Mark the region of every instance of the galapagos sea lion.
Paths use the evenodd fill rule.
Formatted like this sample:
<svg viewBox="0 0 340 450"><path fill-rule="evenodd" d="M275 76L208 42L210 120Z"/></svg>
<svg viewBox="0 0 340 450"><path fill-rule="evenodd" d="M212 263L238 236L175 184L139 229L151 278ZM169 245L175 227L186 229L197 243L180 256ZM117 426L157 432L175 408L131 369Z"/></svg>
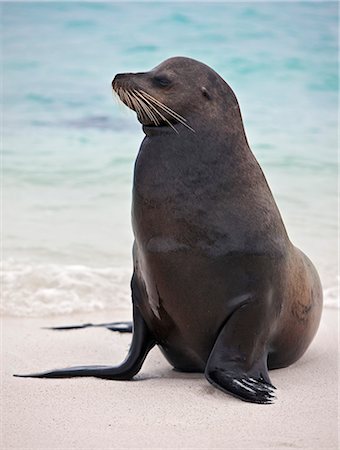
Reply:
<svg viewBox="0 0 340 450"><path fill-rule="evenodd" d="M213 70L203 63L185 57L175 57L167 60L148 72L117 74L112 83L113 89L127 106L135 111L145 134L135 164L133 190L132 221L135 240L133 247L134 269L131 284L133 308L133 338L127 358L118 366L91 366L66 368L25 376L57 378L61 377L88 376L111 379L130 379L139 371L148 352L157 344L171 365L178 370L203 372L210 383L218 388L243 400L256 403L271 403L274 395L267 369L287 367L303 355L317 331L322 308L322 290L318 275L310 260L290 242L280 214L262 171L248 145L237 99L229 85Z"/></svg>

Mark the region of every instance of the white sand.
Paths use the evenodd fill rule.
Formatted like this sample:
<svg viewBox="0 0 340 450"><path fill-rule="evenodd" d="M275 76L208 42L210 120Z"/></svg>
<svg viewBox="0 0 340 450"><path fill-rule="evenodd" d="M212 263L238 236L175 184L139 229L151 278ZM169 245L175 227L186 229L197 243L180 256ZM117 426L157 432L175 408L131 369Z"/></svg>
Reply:
<svg viewBox="0 0 340 450"><path fill-rule="evenodd" d="M319 332L311 347L300 361L289 368L270 372L271 378L278 389L275 405L256 405L243 402L214 389L200 374L184 374L173 371L157 348L151 351L136 381L110 381L91 378L50 380L46 379L24 379L11 377L13 373L24 373L71 365L100 363L105 364L118 363L123 359L129 346L130 336L110 332L104 329L90 329L61 332L43 330L39 327L67 323L129 319L129 312L116 310L109 314L82 315L45 319L2 318L2 449L15 448L31 449L68 448L82 449L129 448L228 448L233 449L280 448L338 449L337 423L338 405L338 353L337 310L325 310Z"/></svg>

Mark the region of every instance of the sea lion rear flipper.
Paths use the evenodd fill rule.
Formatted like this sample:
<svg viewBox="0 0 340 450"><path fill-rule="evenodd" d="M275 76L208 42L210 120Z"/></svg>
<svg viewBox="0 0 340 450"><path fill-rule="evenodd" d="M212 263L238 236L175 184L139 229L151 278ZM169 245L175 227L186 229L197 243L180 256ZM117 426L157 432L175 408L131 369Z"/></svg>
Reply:
<svg viewBox="0 0 340 450"><path fill-rule="evenodd" d="M119 380L126 380L130 379L139 372L148 353L155 346L155 341L148 328L138 308L134 304L133 313L134 318L133 323L134 325L132 341L128 355L121 365L115 366L82 366L72 367L43 372L24 375L13 375L19 377L48 378L92 377Z"/></svg>
<svg viewBox="0 0 340 450"><path fill-rule="evenodd" d="M119 322L103 323L97 324L87 323L76 325L72 325L52 327L44 327L44 329L62 331L67 330L80 329L92 327L104 327L111 331L116 331L122 333L132 333L133 329L133 325L131 321L121 321Z"/></svg>
<svg viewBox="0 0 340 450"><path fill-rule="evenodd" d="M216 387L244 401L263 404L272 403L275 398L274 393L275 388L270 381L267 369L267 352L263 345L265 328L261 315L265 310L258 303L252 302L241 306L229 317L219 334L208 360L205 372L206 379Z"/></svg>

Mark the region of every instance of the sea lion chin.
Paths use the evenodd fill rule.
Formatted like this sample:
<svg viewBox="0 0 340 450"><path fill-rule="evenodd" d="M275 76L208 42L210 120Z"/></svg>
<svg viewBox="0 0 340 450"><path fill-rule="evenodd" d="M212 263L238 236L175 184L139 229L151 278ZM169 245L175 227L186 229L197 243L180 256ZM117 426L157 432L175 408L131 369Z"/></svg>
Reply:
<svg viewBox="0 0 340 450"><path fill-rule="evenodd" d="M133 338L127 358L118 366L81 366L28 375L32 377L62 377L89 376L112 379L130 379L140 370L146 355L157 344L169 362L178 370L203 372L210 383L225 392L245 401L264 404L273 402L274 389L267 370L289 366L301 357L311 342L318 328L322 307L322 290L318 275L310 260L290 242L280 214L262 171L248 145L236 96L228 84L213 70L204 64L189 58L175 57L167 60L149 72L120 74L114 78L112 85L119 98L136 113L146 135L142 143L135 163L132 212L132 221L135 240L133 248L134 269L131 284L133 307ZM102 324L115 331L131 331L130 323Z"/></svg>

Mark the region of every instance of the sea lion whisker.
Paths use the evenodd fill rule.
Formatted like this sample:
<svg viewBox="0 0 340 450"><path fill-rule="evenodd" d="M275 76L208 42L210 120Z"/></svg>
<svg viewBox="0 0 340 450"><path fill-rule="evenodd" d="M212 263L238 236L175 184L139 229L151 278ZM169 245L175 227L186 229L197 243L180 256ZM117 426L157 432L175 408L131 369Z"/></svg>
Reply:
<svg viewBox="0 0 340 450"><path fill-rule="evenodd" d="M156 100L155 102L156 106L157 106L162 109L166 112L172 117L180 123L190 130L194 133L195 133L195 130L186 123L180 118L175 115L170 111L167 110L165 106L166 105L156 103Z"/></svg>
<svg viewBox="0 0 340 450"><path fill-rule="evenodd" d="M132 109L143 118L143 117L148 119L156 125L161 124L157 117L153 112L153 111L164 121L178 134L178 132L171 122L149 101L138 91L134 90L134 102L131 96L132 92L130 92L122 88L118 88L117 92L122 102ZM182 117L176 114L176 118L173 114L174 113L166 111L170 115L182 123L193 131L189 126L182 122ZM159 106L165 110L165 105L160 104ZM156 102L156 98L152 100Z"/></svg>
<svg viewBox="0 0 340 450"><path fill-rule="evenodd" d="M126 97L124 89L120 88L118 90L118 94L122 102L126 105L127 105L126 101Z"/></svg>
<svg viewBox="0 0 340 450"><path fill-rule="evenodd" d="M147 104L150 110L155 112L157 114L158 114L161 119L166 121L169 125L169 122L152 103L145 98L139 91L135 90L135 94L139 96L141 100L142 101L146 104ZM158 125L160 123L157 117L156 117L154 113L152 114L155 116ZM176 131L177 133L177 130Z"/></svg>
<svg viewBox="0 0 340 450"><path fill-rule="evenodd" d="M188 121L183 117L177 113L169 107L164 104L152 96L148 93L142 90L141 93L152 101L156 103L157 105L161 107L165 110L171 114L175 117L186 122Z"/></svg>
<svg viewBox="0 0 340 450"><path fill-rule="evenodd" d="M160 112L153 104L152 106L149 102L150 105L153 109L161 118L164 121L177 133L175 134L179 134L178 130L174 127L172 123L162 114ZM137 90L136 93L139 93ZM143 100L146 101L146 99Z"/></svg>
<svg viewBox="0 0 340 450"><path fill-rule="evenodd" d="M135 89L135 93L139 96L142 101L148 105L149 105L149 108L157 114L163 119L164 116L160 114L159 110L148 100L144 97L142 93L136 90Z"/></svg>
<svg viewBox="0 0 340 450"><path fill-rule="evenodd" d="M131 108L131 109L135 109L133 107L133 104L130 97L129 93L126 91L124 92L127 106Z"/></svg>
<svg viewBox="0 0 340 450"><path fill-rule="evenodd" d="M193 132L195 133L195 130L186 123L187 121L184 117L180 115L170 108L162 103L146 92L145 91L141 91L141 93L152 101L166 112L185 126Z"/></svg>
<svg viewBox="0 0 340 450"><path fill-rule="evenodd" d="M119 88L120 97L123 103L127 106L134 111L135 111L135 108L132 102L131 101L130 97L125 89L121 88Z"/></svg>
<svg viewBox="0 0 340 450"><path fill-rule="evenodd" d="M150 113L134 94L133 92L129 92L129 96L130 95L134 105L138 108L139 113L141 116L150 120L153 121L152 116L151 118Z"/></svg>
<svg viewBox="0 0 340 450"><path fill-rule="evenodd" d="M125 102L129 108L133 110L134 112L135 110L135 105L134 105L130 96L128 92L126 91L124 91L124 94Z"/></svg>
<svg viewBox="0 0 340 450"><path fill-rule="evenodd" d="M148 106L144 99L140 98L137 97L138 91L135 91L134 89L133 93L134 97L140 102L143 103L143 107L148 111L149 111L150 117L151 115L150 120L156 124L154 125L159 125L160 122L159 121L157 117L154 113L152 109L149 107L153 105Z"/></svg>
<svg viewBox="0 0 340 450"><path fill-rule="evenodd" d="M149 117L145 114L145 112L139 102L138 102L133 98L132 97L130 92L128 91L124 91L124 99L126 104L134 111L143 118L144 117L145 118Z"/></svg>
<svg viewBox="0 0 340 450"><path fill-rule="evenodd" d="M146 101L146 99L141 96L139 100L141 101L150 112L153 118L154 123L158 126L159 125L161 124L161 120L159 118L158 112L156 108L155 109L151 103ZM138 94L139 96L138 92L134 95Z"/></svg>
<svg viewBox="0 0 340 450"><path fill-rule="evenodd" d="M156 110L158 114L162 119L164 121L177 133L175 134L179 134L178 130L174 127L172 123L167 119L155 108L154 107L155 112Z"/></svg>
<svg viewBox="0 0 340 450"><path fill-rule="evenodd" d="M129 100L131 104L132 109L137 113L140 114L141 112L140 106L131 95L131 94L127 92L127 96L129 97Z"/></svg>
<svg viewBox="0 0 340 450"><path fill-rule="evenodd" d="M179 134L178 130L176 129L170 121L155 108L154 107L154 111L160 116L162 120L168 124L176 133L177 134Z"/></svg>
<svg viewBox="0 0 340 450"><path fill-rule="evenodd" d="M156 114L158 114L161 119L162 120L166 122L177 134L179 134L178 130L174 127L172 123L158 110L155 105L154 105L142 96L142 94L138 91L136 91L136 94L140 95L143 99L143 101L148 103L150 107Z"/></svg>
<svg viewBox="0 0 340 450"><path fill-rule="evenodd" d="M119 106L121 107L122 106L122 102L126 107L126 102L124 101L124 97L122 88L118 88L116 91L114 88L113 92L114 90L115 97L117 101Z"/></svg>

